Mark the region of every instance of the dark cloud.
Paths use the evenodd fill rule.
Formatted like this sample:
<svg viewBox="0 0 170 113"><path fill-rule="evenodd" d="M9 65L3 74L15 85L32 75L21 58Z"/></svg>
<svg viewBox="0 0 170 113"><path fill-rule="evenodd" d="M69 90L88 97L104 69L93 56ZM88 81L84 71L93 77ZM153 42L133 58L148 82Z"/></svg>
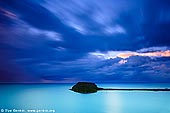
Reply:
<svg viewBox="0 0 170 113"><path fill-rule="evenodd" d="M19 15L20 19L24 20L25 21L33 26L34 26L41 29L58 30L62 30L64 26L63 25L60 21L59 19L58 19L46 9L43 7L32 1L23 0L19 2L17 2L14 0L6 0L2 1L4 0L1 1L3 5L3 7L4 5L6 9L7 8L13 11L17 14Z"/></svg>
<svg viewBox="0 0 170 113"><path fill-rule="evenodd" d="M1 0L0 3L0 60L2 62L0 66L0 78L1 82L28 82L33 81L38 82L51 80L51 82L58 81L73 82L81 80L89 81L118 82L129 82L133 81L138 82L166 82L170 79L169 72L169 53L170 42L169 38L170 24L170 9L168 0L137 0L139 1L129 0L122 1L116 0L110 0L103 2L99 2L96 0L78 1L74 0L68 1L44 1L24 0L20 1L12 0ZM163 54L161 58L155 57L147 57L147 53L143 56L132 56L125 59L116 57L108 59L101 59L91 55L90 53L97 51L107 53L111 51L122 53L128 53L126 51L143 53L152 52L159 52ZM107 57L116 55L107 54Z"/></svg>
<svg viewBox="0 0 170 113"><path fill-rule="evenodd" d="M36 82L40 81L36 77L31 75L30 72L29 72L24 68L23 67L18 65L18 64L11 59L16 59L15 53L17 50L17 48L12 48L9 46L1 44L0 47L0 63L1 61L0 66L0 82L8 82L6 83L11 82Z"/></svg>
<svg viewBox="0 0 170 113"><path fill-rule="evenodd" d="M81 6L81 2L72 1L69 8L59 2L54 2L57 3L59 8L53 5L49 5L44 2L41 6L42 2L28 1L15 2L15 0L6 1L2 1L3 7L12 11L19 16L20 19L33 26L39 29L54 31L61 33L65 41L61 45L67 48L77 51L86 52L98 50L104 51L113 50L137 50L145 47L160 46L169 46L169 27L169 15L169 8L167 7L168 1L159 2L147 1L139 1L140 5L133 1L124 1L128 5L124 5L124 2L110 1L118 5L116 8L109 5L111 3L101 4L97 2L92 2L93 6L87 3L84 3L84 6ZM107 14L107 6L114 10L109 12L111 14ZM79 9L80 7L80 11L73 10L76 5ZM50 46L54 47L59 45L58 43L54 43ZM150 10L150 4L152 4L152 8ZM80 33L85 31L85 35ZM135 49L132 45L136 45ZM70 11L67 12L67 7ZM123 11L123 8L128 9ZM158 18L164 18L164 20L160 19ZM75 24L68 24L70 22ZM102 15L99 11L103 12ZM80 29L84 29L82 32ZM107 33L103 32L107 30ZM109 34L109 32L112 33L114 34ZM68 14L72 16L67 16ZM101 20L97 19L101 18Z"/></svg>
<svg viewBox="0 0 170 113"><path fill-rule="evenodd" d="M91 61L91 59L87 58L81 59L77 61L73 61L69 62L68 61L64 62L60 62L60 64L56 63L53 62L53 63L37 65L35 68L39 70L43 76L40 77L44 79L45 80L52 80L54 81L63 80L66 78L68 78L72 80L72 82L85 81L107 82L169 82L170 78L169 73L170 70L169 65L169 60L153 59L152 59L148 57L142 57L136 56L128 58L126 63L121 64L120 61L125 59L118 58L100 61ZM71 79L74 78L74 80Z"/></svg>
<svg viewBox="0 0 170 113"><path fill-rule="evenodd" d="M148 40L148 46L168 46L170 45L169 38L169 33L170 29L169 24L170 26L170 20L169 16L170 8L169 6L170 2L168 0L158 1L160 0L153 1L155 0L150 0L145 6L144 10L145 14L145 18L146 18L143 24L143 31L145 35L146 39L147 42Z"/></svg>

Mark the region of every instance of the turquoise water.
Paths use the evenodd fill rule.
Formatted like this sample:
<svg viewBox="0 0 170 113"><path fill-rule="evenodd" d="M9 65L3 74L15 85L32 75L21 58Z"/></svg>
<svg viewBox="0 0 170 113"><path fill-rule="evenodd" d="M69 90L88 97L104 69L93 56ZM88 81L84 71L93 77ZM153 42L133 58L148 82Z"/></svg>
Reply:
<svg viewBox="0 0 170 113"><path fill-rule="evenodd" d="M39 112L40 113L54 113L52 112L59 113L170 113L170 92L158 92L136 91L100 91L96 93L90 94L81 94L73 92L69 90L73 84L37 84L27 85L21 84L23 85L15 84L11 85L0 85L0 112L23 113L29 113L27 112L35 113ZM98 84L100 87L119 88L170 88L170 84L144 84L146 85L140 84ZM34 109L36 111L30 111Z"/></svg>

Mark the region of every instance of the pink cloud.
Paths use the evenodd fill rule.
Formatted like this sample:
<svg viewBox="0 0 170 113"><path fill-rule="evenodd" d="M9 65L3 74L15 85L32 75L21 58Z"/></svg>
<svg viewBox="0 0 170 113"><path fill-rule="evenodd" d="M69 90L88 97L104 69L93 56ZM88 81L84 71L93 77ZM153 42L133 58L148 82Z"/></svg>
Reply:
<svg viewBox="0 0 170 113"><path fill-rule="evenodd" d="M0 11L3 15L8 17L12 19L17 19L18 18L16 14L13 13L2 8L0 8Z"/></svg>
<svg viewBox="0 0 170 113"><path fill-rule="evenodd" d="M130 57L133 56L141 56L156 57L170 57L170 50L166 50L164 51L147 52L143 53L138 52L126 51L109 51L106 53L96 52L90 53L91 55L96 56L99 58L105 59L116 58L118 57L121 58L125 59Z"/></svg>

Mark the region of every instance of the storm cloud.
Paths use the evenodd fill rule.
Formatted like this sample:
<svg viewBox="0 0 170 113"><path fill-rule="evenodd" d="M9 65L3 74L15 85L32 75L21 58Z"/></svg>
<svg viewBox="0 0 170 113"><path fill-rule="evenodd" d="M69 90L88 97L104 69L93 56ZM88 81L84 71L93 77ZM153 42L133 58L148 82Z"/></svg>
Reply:
<svg viewBox="0 0 170 113"><path fill-rule="evenodd" d="M85 81L108 82L170 82L169 70L170 44L170 2L167 0L140 0L136 1L132 0L108 0L104 1L92 0L81 1L73 0L55 0L51 1L45 0L24 0L20 1L12 0L1 0L0 5L0 82L70 82Z"/></svg>

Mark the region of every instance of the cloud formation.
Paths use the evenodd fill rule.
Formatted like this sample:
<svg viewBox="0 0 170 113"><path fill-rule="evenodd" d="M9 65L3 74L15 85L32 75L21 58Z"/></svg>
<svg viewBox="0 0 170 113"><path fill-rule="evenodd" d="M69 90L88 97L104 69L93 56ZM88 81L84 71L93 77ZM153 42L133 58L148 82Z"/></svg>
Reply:
<svg viewBox="0 0 170 113"><path fill-rule="evenodd" d="M19 1L13 0L0 0L0 49L0 82L69 82L86 81L109 82L134 82L165 82L170 81L169 71L170 63L170 33L170 9L168 0L140 0L136 1L132 0L109 0L105 1L91 0L80 1L74 0L67 0L63 1L55 0L51 1L45 0L40 1L30 0L23 0Z"/></svg>
<svg viewBox="0 0 170 113"><path fill-rule="evenodd" d="M105 53L98 52L94 52L90 53L89 54L93 55L99 58L110 59L120 57L118 58L122 58L124 59L128 58L132 56L140 56L155 57L170 57L170 50L165 50L167 51L161 51L147 52L143 53L128 51L109 51Z"/></svg>

